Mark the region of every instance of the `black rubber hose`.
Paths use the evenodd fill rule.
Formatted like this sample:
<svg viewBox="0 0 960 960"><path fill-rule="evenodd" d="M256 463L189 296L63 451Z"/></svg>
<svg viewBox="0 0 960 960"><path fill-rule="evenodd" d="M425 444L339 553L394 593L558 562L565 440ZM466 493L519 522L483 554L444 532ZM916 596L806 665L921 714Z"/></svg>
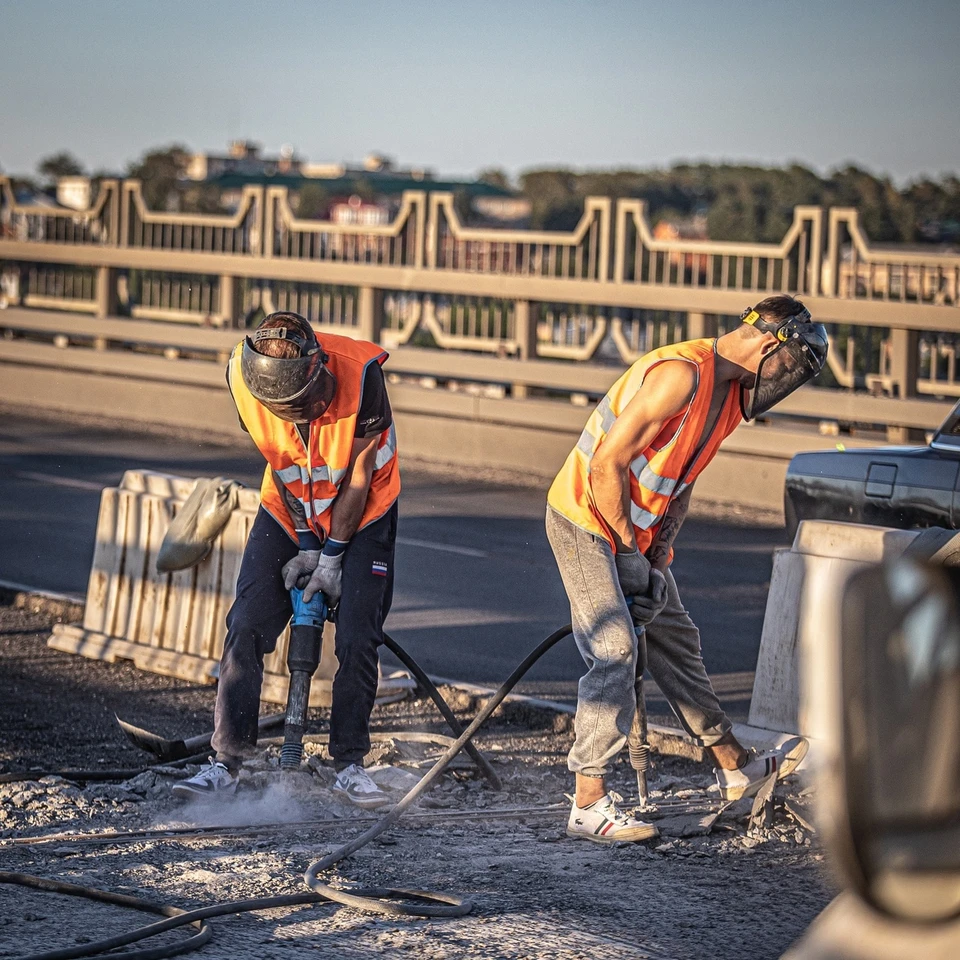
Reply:
<svg viewBox="0 0 960 960"><path fill-rule="evenodd" d="M458 917L471 912L472 902L456 896L415 890L366 887L334 888L320 881L317 875L352 854L383 833L426 791L500 704L532 665L548 650L573 631L568 624L546 638L517 667L458 738L416 786L411 789L385 817L361 835L330 854L310 864L304 876L311 893L236 901L185 911L132 897L28 875L0 871L0 881L134 908L162 915L165 919L119 936L81 946L31 955L19 960L74 960L102 953L187 924L198 926L198 933L172 946L110 954L112 960L161 960L197 949L211 938L211 930L202 921L211 917L312 903L335 902L363 911L395 916ZM415 903L386 903L383 898L406 899Z"/></svg>
<svg viewBox="0 0 960 960"><path fill-rule="evenodd" d="M440 775L444 769L490 716L529 669L546 651L572 632L571 625L566 625L542 641L517 667L458 738L436 762L430 770L383 818L362 834L333 852L309 865L304 877L307 886L312 890L330 899L361 910L395 916L402 915L452 917L466 915L472 908L472 902L465 901L447 906L415 907L403 904L390 904L363 900L361 895L345 893L320 881L317 874L346 858L386 831L432 784Z"/></svg>
<svg viewBox="0 0 960 960"><path fill-rule="evenodd" d="M395 641L384 632L383 636L384 644L413 674L418 683L428 694L441 713L456 737L462 735L463 729L447 703L434 684L415 660ZM472 742L465 743L466 751L494 789L498 791L502 789L502 783L488 761Z"/></svg>
<svg viewBox="0 0 960 960"><path fill-rule="evenodd" d="M73 960L127 945L168 929L191 923L198 928L198 932L185 940L169 946L112 955L112 960L135 957L139 960L159 960L193 951L208 942L213 934L210 928L200 917L192 918L188 912L175 907L157 904L134 897L25 874L0 871L0 882L15 884L43 891L64 894L135 909L167 917L167 920L139 928L131 932L77 947L61 949L23 957L19 960Z"/></svg>
<svg viewBox="0 0 960 960"><path fill-rule="evenodd" d="M142 773L158 769L176 768L204 761L209 756L209 750L203 753L194 755L177 760L133 768L86 770L36 770L23 772L0 774L0 784L35 781L48 776L53 776L72 781L87 782L104 782L128 780Z"/></svg>

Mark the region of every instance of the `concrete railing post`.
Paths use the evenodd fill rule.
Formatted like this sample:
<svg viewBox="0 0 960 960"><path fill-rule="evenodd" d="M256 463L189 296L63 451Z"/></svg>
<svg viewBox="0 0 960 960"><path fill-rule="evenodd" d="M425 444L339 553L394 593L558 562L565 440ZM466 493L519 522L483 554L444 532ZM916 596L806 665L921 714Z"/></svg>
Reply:
<svg viewBox="0 0 960 960"><path fill-rule="evenodd" d="M221 275L219 279L219 325L228 328L233 328L237 327L238 313L242 305L242 295L239 278L228 275Z"/></svg>
<svg viewBox="0 0 960 960"><path fill-rule="evenodd" d="M919 330L891 329L889 342L890 356L890 379L900 399L914 398L918 396L917 385L919 369ZM887 429L888 443L905 443L923 439L923 431L891 424Z"/></svg>
<svg viewBox="0 0 960 960"><path fill-rule="evenodd" d="M118 302L117 297L117 272L116 268L105 266L96 267L95 308L95 316L100 319L104 319L117 313Z"/></svg>
<svg viewBox="0 0 960 960"><path fill-rule="evenodd" d="M384 302L384 292L380 289L368 286L361 286L358 290L357 310L358 314L358 334L360 338L375 343L379 343L383 324Z"/></svg>
<svg viewBox="0 0 960 960"><path fill-rule="evenodd" d="M687 339L698 339L716 337L718 330L718 324L715 316L698 312L689 312L687 315Z"/></svg>
<svg viewBox="0 0 960 960"><path fill-rule="evenodd" d="M515 335L518 346L519 358L523 361L537 359L537 338L538 304L527 300L515 300L514 305ZM517 398L526 398L528 394L528 386L524 383L513 383L512 388L512 397Z"/></svg>

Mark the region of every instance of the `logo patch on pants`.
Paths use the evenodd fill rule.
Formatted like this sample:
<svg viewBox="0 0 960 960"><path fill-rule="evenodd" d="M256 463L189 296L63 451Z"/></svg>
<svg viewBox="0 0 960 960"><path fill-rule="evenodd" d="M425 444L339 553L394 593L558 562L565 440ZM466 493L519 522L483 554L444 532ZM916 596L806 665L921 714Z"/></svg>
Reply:
<svg viewBox="0 0 960 960"><path fill-rule="evenodd" d="M386 562L380 561L373 561L372 566L372 574L379 576L387 576L388 568Z"/></svg>

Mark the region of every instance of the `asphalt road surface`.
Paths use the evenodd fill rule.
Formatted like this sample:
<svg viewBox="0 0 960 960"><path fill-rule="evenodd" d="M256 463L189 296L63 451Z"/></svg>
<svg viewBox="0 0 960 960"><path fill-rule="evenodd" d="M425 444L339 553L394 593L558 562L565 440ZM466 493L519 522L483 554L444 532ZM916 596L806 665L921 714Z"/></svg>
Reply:
<svg viewBox="0 0 960 960"><path fill-rule="evenodd" d="M433 674L483 684L498 684L539 640L569 620L569 609L543 530L545 488L491 481L476 473L432 470L402 459L403 488L394 603L386 629ZM197 433L179 436L142 431L107 421L58 419L4 407L0 421L0 580L46 591L84 595L92 556L100 490L118 483L125 469L149 469L191 477L223 475L258 487L263 462L251 444L226 445ZM787 544L783 528L735 524L690 517L679 535L674 570L685 603L702 631L705 662L721 698L733 718L745 721L762 626L773 548ZM565 700L573 699L583 664L571 641L565 641L534 668L524 692ZM663 713L664 706L651 703L652 715Z"/></svg>

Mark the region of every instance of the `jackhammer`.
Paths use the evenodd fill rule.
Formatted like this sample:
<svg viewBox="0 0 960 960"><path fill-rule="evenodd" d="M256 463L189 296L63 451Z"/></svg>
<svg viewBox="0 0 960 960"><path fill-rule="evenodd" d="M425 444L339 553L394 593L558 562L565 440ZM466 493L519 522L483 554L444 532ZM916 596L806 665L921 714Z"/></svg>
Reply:
<svg viewBox="0 0 960 960"><path fill-rule="evenodd" d="M290 590L293 605L287 661L290 676L284 727L284 740L281 750L280 765L283 770L299 770L303 755L303 743L312 677L320 663L324 625L327 620L332 620L331 609L324 595L318 591L309 602L304 602L302 589L295 587Z"/></svg>
<svg viewBox="0 0 960 960"><path fill-rule="evenodd" d="M650 765L650 754L651 750L648 740L647 714L643 689L643 678L647 660L646 631L642 625L635 625L635 632L637 639L637 662L635 678L635 692L636 708L628 737L628 749L630 764L636 773L639 800L641 807L646 807L649 799L647 776Z"/></svg>

